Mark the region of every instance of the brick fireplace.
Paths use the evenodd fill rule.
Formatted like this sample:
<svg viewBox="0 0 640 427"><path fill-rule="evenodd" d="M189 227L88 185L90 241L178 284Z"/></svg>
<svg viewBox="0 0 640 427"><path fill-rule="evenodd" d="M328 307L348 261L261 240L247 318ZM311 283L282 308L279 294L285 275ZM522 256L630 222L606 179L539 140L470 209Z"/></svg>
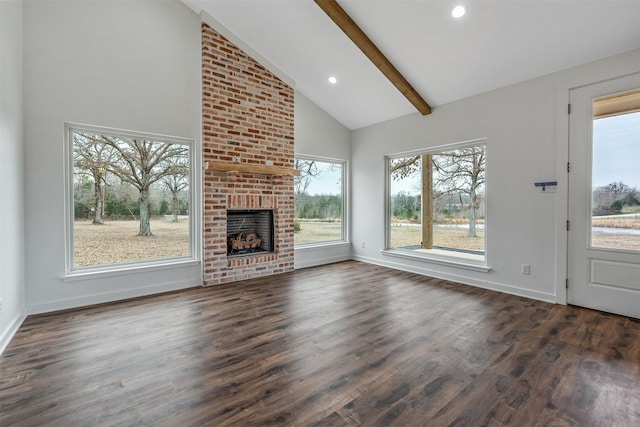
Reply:
<svg viewBox="0 0 640 427"><path fill-rule="evenodd" d="M204 173L203 264L203 285L212 285L291 271L294 265L293 219L294 215L293 178L289 172L294 166L294 92L290 87L204 22L202 26L203 130L203 160L206 166ZM227 214L228 210L237 211L269 210L273 212L273 246L271 252L263 251L228 257Z"/></svg>

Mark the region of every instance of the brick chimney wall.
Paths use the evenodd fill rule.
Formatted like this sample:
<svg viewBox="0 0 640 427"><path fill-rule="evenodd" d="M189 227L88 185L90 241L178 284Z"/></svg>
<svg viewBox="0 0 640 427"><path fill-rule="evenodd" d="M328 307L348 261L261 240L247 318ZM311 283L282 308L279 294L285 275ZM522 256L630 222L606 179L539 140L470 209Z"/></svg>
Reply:
<svg viewBox="0 0 640 427"><path fill-rule="evenodd" d="M203 161L232 163L238 159L244 164L267 165L270 161L274 167L294 168L294 90L209 26L202 23ZM224 172L204 170L203 253L204 285L212 285L281 273L294 270L294 235L293 231L294 203L293 177L286 175L269 175L241 172ZM227 258L226 213L227 209L274 209L275 252L270 253Z"/></svg>

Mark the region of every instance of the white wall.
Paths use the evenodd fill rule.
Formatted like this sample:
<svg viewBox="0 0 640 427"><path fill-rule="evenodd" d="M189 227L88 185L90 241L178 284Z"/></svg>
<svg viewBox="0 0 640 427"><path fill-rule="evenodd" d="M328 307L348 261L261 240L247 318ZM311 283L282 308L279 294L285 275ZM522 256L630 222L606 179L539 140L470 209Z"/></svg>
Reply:
<svg viewBox="0 0 640 427"><path fill-rule="evenodd" d="M295 123L294 134L296 155L318 156L347 161L347 170L350 170L351 162L351 132L313 103L301 93L296 90L295 95ZM351 258L351 245L349 241L349 232L347 228L347 243L322 245L295 249L295 268L301 268L345 260ZM349 206L350 180L347 176L347 204Z"/></svg>
<svg viewBox="0 0 640 427"><path fill-rule="evenodd" d="M23 154L23 78L22 43L23 39L22 18L22 3L18 1L7 2L1 1L0 6L0 153L0 183L0 228L0 354L25 317L24 263L23 178L24 165Z"/></svg>
<svg viewBox="0 0 640 427"><path fill-rule="evenodd" d="M177 0L161 1L30 1L24 3L24 59L26 235L26 272L28 313L34 313L66 308L192 286L200 284L201 266L191 265L157 271L140 270L122 275L65 282L61 279L65 271L63 132L65 121L199 139L200 105L200 32L198 16Z"/></svg>
<svg viewBox="0 0 640 427"><path fill-rule="evenodd" d="M352 202L354 222L352 232L354 258L365 261L549 301L565 302L564 280L566 265L566 233L565 229L567 185L566 167L568 147L568 118L566 110L570 88L640 71L640 50L621 55L501 89L436 108L430 116L411 115L355 131L352 136ZM486 273L422 262L388 257L379 251L384 248L384 155L485 137L487 141L486 187L487 191L487 258L491 271ZM556 194L539 194L534 187L534 181L556 181L560 184ZM521 275L520 268L523 263L531 264L531 276ZM359 247L361 241L366 241L366 248Z"/></svg>

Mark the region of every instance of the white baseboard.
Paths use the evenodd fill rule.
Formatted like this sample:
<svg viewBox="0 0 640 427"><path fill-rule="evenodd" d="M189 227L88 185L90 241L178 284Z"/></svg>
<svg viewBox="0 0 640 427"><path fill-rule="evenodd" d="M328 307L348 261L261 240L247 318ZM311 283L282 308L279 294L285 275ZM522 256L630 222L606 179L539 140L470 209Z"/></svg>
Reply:
<svg viewBox="0 0 640 427"><path fill-rule="evenodd" d="M311 260L295 262L295 270L299 269L317 266L339 262L344 261L350 260L352 259L350 255L339 255L337 256L327 257Z"/></svg>
<svg viewBox="0 0 640 427"><path fill-rule="evenodd" d="M384 261L374 258L359 256L353 256L352 259L363 262L399 270L406 271L422 275L445 280L490 290L552 303L556 303L556 294L540 292L495 282L480 280L454 274L450 274L432 270L428 268L411 266L394 262Z"/></svg>
<svg viewBox="0 0 640 427"><path fill-rule="evenodd" d="M118 301L133 298L157 294L200 286L201 283L182 281L169 282L158 285L153 285L131 289L88 295L84 295L80 297L63 299L28 305L27 312L30 315L82 307L92 305Z"/></svg>
<svg viewBox="0 0 640 427"><path fill-rule="evenodd" d="M294 268L298 269L328 264L343 261L351 260L351 244L347 242L342 242L338 243L330 243L299 247L295 247L295 255Z"/></svg>
<svg viewBox="0 0 640 427"><path fill-rule="evenodd" d="M0 355L2 355L4 351L26 318L26 311L24 307L19 314L13 319L6 330L2 331L2 335L0 337Z"/></svg>

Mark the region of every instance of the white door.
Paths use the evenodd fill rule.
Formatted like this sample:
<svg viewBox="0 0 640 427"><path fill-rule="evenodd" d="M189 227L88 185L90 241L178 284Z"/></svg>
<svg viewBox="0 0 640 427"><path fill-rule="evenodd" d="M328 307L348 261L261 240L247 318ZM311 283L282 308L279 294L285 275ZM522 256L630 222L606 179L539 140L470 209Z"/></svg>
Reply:
<svg viewBox="0 0 640 427"><path fill-rule="evenodd" d="M570 162L569 186L568 277L568 303L633 317L640 319L640 73L572 90L570 94L571 113L570 118L569 158Z"/></svg>

